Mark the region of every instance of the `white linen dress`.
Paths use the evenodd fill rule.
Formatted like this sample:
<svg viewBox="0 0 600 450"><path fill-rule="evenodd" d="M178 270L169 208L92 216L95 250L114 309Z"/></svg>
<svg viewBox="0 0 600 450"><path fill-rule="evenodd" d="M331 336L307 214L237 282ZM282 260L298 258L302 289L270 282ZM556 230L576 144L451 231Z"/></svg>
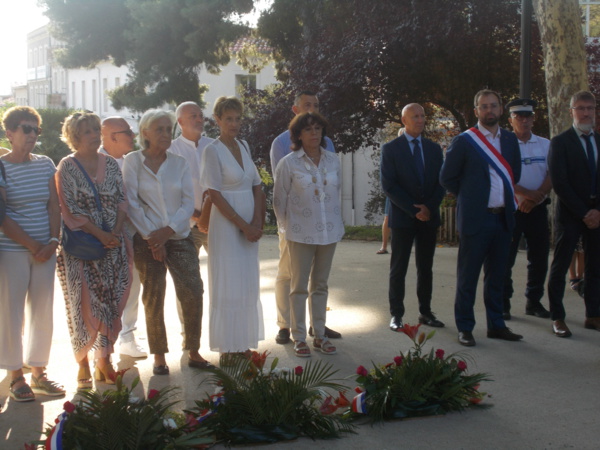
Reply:
<svg viewBox="0 0 600 450"><path fill-rule="evenodd" d="M210 307L209 340L211 351L220 352L242 352L250 348L258 348L258 340L264 340L263 314L259 294L259 271L258 242L253 243L248 241L238 227L222 215L218 208L213 205L210 218L208 238L209 242L208 269ZM244 142L237 141L242 153L243 169L238 163L227 147L218 139L206 147L202 157L202 165L201 184L207 188L219 191L241 218L250 223L254 213L253 186L261 184L260 177Z"/></svg>

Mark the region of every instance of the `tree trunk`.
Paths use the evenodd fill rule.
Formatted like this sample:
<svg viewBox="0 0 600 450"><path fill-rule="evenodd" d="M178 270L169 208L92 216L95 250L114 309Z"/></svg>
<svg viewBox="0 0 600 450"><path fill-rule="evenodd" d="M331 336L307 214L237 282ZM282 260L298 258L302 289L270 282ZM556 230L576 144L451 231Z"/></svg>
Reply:
<svg viewBox="0 0 600 450"><path fill-rule="evenodd" d="M581 12L578 0L533 0L534 9L541 35L541 41L543 46L548 104L548 112L551 136L557 135L570 126L572 122L569 112L569 104L570 98L576 91L589 89L586 64L586 58L581 20Z"/></svg>

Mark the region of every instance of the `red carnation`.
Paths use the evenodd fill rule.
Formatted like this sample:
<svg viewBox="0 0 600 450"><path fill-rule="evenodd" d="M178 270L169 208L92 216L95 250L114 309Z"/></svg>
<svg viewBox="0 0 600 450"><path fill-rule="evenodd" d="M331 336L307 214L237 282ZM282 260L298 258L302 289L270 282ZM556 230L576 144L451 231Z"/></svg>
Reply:
<svg viewBox="0 0 600 450"><path fill-rule="evenodd" d="M461 360L462 361L458 361L457 366L457 368L461 371L463 371L467 369L467 364L465 362Z"/></svg>
<svg viewBox="0 0 600 450"><path fill-rule="evenodd" d="M68 401L64 403L63 408L67 413L71 413L75 410L76 406L72 402Z"/></svg>
<svg viewBox="0 0 600 450"><path fill-rule="evenodd" d="M368 375L368 371L367 370L364 366L361 365L357 368L356 373L361 376L366 376Z"/></svg>
<svg viewBox="0 0 600 450"><path fill-rule="evenodd" d="M294 373L299 376L302 375L303 371L303 367L301 366L296 366L294 370Z"/></svg>
<svg viewBox="0 0 600 450"><path fill-rule="evenodd" d="M148 393L148 399L150 400L157 396L159 393L159 391L155 389L150 389L150 391Z"/></svg>
<svg viewBox="0 0 600 450"><path fill-rule="evenodd" d="M401 365L403 361L403 357L401 355L399 356L394 357L394 363L397 365L395 366L399 366Z"/></svg>
<svg viewBox="0 0 600 450"><path fill-rule="evenodd" d="M436 349L435 356L439 359L443 359L445 354L444 350L440 349L438 349L437 351Z"/></svg>

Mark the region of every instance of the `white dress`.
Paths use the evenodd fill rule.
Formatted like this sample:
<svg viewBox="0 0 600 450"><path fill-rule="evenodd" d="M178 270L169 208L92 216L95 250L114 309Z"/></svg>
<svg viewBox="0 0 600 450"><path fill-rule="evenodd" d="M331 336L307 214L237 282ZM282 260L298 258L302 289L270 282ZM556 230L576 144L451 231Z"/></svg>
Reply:
<svg viewBox="0 0 600 450"><path fill-rule="evenodd" d="M209 339L211 351L220 352L241 352L251 348L258 348L258 340L264 340L264 328L262 307L259 296L259 271L258 242L249 242L241 231L229 220L224 217L217 207L213 206L211 212L208 237L209 242L208 269L210 306ZM254 200L252 187L261 183L258 172L247 150L248 146L238 140L244 168L242 169L228 148L218 139L207 146L203 154L201 168L201 185L220 192L233 208L245 221L251 222L254 212Z"/></svg>

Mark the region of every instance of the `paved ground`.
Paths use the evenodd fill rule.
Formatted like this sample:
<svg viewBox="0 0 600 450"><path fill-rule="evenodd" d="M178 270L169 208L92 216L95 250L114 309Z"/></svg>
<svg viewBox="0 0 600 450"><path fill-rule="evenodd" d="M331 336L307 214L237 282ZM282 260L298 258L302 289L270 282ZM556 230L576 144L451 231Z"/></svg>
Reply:
<svg viewBox="0 0 600 450"><path fill-rule="evenodd" d="M404 448L493 449L517 448L521 449L598 448L600 341L600 333L583 328L584 310L582 300L570 289L566 294L567 321L573 333L571 339L558 339L551 334L550 321L524 315L524 303L521 295L515 296L511 329L526 336L523 342L513 343L487 339L485 335L485 318L480 286L476 311L478 323L474 333L478 346L466 350L457 343L453 315L453 305L457 248L442 248L437 249L434 271L434 311L448 326L437 332L431 344L448 352L463 351L474 360L469 369L490 373L494 381L483 384L482 389L492 395L487 401L491 408L422 419L391 422L381 426L360 426L357 434L333 441L312 441L304 438L284 445L289 449L327 449ZM359 364L388 362L400 351L408 350L410 342L404 335L391 333L388 328L389 318L386 296L389 255L375 255L379 243L344 242L338 245L330 281L328 326L343 333L343 339L336 342L339 354L332 356L313 354L312 358L331 361L342 377L351 377ZM181 387L181 407L190 406L205 390L198 385L204 377L186 366L186 359L178 349L180 342L180 327L175 310L173 288L169 286L167 305L171 352L167 355L172 374L167 377L152 376L150 359L138 361L114 355L119 368L132 367L125 377L127 383L140 375L139 393L171 384ZM0 403L4 404L0 417L0 449L23 449L23 443L38 438L45 423L52 422L61 410L65 400L39 396L35 402L20 404L8 400L9 378L0 370ZM302 362L294 356L291 345L281 346L273 342L277 329L273 289L278 257L277 237L267 236L261 242L261 288L267 338L258 348L280 358L280 366L293 367ZM62 298L57 282L54 320L55 328L49 374L68 388L67 400L75 396L76 368L69 341ZM418 312L415 296L415 271L412 262L407 279L406 322L416 323ZM523 292L526 257L520 252L515 270L516 292ZM218 354L205 350L201 353L214 363L218 363ZM145 326L141 317L138 337L144 337ZM208 333L204 334L201 348L208 349ZM202 273L206 280L206 259L202 256ZM208 329L206 314L203 328ZM352 379L345 382L353 388Z"/></svg>

